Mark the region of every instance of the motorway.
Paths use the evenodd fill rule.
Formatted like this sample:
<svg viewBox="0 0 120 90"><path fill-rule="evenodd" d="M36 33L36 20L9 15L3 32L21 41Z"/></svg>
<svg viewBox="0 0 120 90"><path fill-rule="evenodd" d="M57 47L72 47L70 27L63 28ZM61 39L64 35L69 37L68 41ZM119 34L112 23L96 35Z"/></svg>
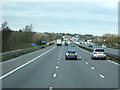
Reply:
<svg viewBox="0 0 120 90"><path fill-rule="evenodd" d="M111 48L106 47L105 50L106 48L106 52L110 54L119 56L120 50ZM76 43L84 47L89 48L88 45L84 44L79 44L79 42ZM92 49L97 48L101 48L101 46L93 45Z"/></svg>
<svg viewBox="0 0 120 90"><path fill-rule="evenodd" d="M55 88L118 88L118 65L107 60L91 60L90 56L92 55L88 52L76 46L75 47L67 46L59 46L53 45L46 48L27 54L21 56L4 62L2 64L3 75L0 78L1 80L2 78L2 84L3 88L50 88L48 87ZM69 49L74 49L77 51L78 55L78 59L76 60L65 60L65 52Z"/></svg>

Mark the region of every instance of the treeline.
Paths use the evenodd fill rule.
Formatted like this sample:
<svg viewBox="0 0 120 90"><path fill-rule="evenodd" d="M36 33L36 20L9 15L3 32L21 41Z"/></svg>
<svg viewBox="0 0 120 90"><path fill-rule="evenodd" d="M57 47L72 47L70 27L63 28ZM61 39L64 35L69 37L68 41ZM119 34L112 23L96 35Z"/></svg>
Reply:
<svg viewBox="0 0 120 90"><path fill-rule="evenodd" d="M33 28L34 28L32 24L30 25L25 26L24 28L19 30L20 31L13 31L12 28L11 30L7 24L6 20L3 24L2 22L2 25L0 29L1 29L0 32L0 33L2 36L2 52L6 52L14 50L22 49L32 47L32 43L35 43L37 45L41 45L41 41L45 41L49 42L55 40L60 36L59 34L51 33L44 34L44 33L33 32Z"/></svg>
<svg viewBox="0 0 120 90"><path fill-rule="evenodd" d="M104 43L105 44L110 47L119 46L120 46L120 36L119 36L115 34L107 34L103 35L100 37L94 40L94 42L100 45Z"/></svg>

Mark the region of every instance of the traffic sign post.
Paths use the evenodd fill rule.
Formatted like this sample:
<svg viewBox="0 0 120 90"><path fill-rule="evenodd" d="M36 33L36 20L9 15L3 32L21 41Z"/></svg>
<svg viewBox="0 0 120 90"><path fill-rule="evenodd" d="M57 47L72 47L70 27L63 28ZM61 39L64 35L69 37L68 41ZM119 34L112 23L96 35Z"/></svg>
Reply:
<svg viewBox="0 0 120 90"><path fill-rule="evenodd" d="M46 41L41 41L42 45L45 45L46 43Z"/></svg>

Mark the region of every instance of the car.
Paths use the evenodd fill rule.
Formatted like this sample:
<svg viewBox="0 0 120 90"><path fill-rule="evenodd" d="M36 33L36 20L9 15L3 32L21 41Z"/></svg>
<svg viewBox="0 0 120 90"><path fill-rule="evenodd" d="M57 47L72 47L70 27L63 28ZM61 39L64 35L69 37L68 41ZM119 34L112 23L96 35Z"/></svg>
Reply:
<svg viewBox="0 0 120 90"><path fill-rule="evenodd" d="M92 44L88 44L88 47L92 48Z"/></svg>
<svg viewBox="0 0 120 90"><path fill-rule="evenodd" d="M75 47L75 46L72 42L71 47Z"/></svg>
<svg viewBox="0 0 120 90"><path fill-rule="evenodd" d="M68 43L67 42L63 43L66 45L64 46L68 46Z"/></svg>
<svg viewBox="0 0 120 90"><path fill-rule="evenodd" d="M85 44L85 42L82 42L82 44Z"/></svg>
<svg viewBox="0 0 120 90"><path fill-rule="evenodd" d="M94 48L91 58L91 59L95 60L93 59L105 59L106 61L106 52L104 48Z"/></svg>
<svg viewBox="0 0 120 90"><path fill-rule="evenodd" d="M104 44L102 44L102 48L106 48L106 45Z"/></svg>
<svg viewBox="0 0 120 90"><path fill-rule="evenodd" d="M77 52L74 50L68 50L65 54L66 60L71 59L77 60Z"/></svg>
<svg viewBox="0 0 120 90"><path fill-rule="evenodd" d="M82 42L78 42L81 44L82 44Z"/></svg>

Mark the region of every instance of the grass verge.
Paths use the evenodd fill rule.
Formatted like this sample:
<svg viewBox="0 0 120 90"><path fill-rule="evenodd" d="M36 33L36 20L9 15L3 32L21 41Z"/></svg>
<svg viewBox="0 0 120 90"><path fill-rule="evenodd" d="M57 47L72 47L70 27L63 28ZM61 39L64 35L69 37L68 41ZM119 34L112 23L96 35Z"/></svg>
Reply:
<svg viewBox="0 0 120 90"><path fill-rule="evenodd" d="M120 64L120 56L109 54L107 54L107 58L106 56L107 60L110 60L115 62L119 64ZM80 45L76 44L77 46L90 52L94 51L93 50L89 48L84 47Z"/></svg>
<svg viewBox="0 0 120 90"><path fill-rule="evenodd" d="M1 62L14 58L25 54L39 50L43 48L47 47L47 45L45 46L43 46L39 48L35 48L30 50L18 52L11 54L7 55L3 55L1 60L0 61Z"/></svg>

